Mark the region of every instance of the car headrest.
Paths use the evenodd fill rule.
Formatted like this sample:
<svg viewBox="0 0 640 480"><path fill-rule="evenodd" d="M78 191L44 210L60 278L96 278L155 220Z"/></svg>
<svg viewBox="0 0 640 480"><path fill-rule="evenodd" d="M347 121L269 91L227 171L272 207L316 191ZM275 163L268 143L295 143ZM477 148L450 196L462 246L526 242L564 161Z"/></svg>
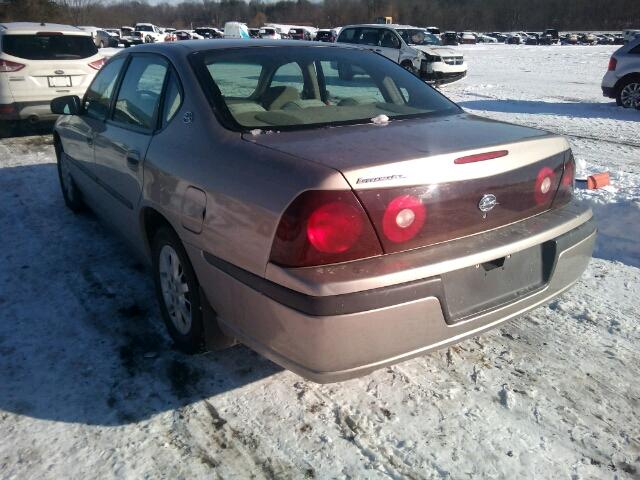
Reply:
<svg viewBox="0 0 640 480"><path fill-rule="evenodd" d="M296 88L288 86L279 86L277 87L272 87L267 90L263 96L263 106L268 110L280 110L286 103L298 100L300 99L300 93Z"/></svg>

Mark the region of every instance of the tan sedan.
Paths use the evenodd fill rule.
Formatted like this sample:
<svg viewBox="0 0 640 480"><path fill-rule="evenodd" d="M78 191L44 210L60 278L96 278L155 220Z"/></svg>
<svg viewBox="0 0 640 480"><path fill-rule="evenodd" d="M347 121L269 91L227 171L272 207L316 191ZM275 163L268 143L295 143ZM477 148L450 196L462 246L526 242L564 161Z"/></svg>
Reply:
<svg viewBox="0 0 640 480"><path fill-rule="evenodd" d="M565 139L545 132L471 116L405 69L374 52L327 44L275 41L204 41L135 47L116 55L102 68L84 98L62 97L51 105L61 115L54 132L62 190L67 205L74 210L89 206L127 239L134 249L151 263L162 314L175 343L187 353L240 341L281 365L320 383L357 376L475 335L542 304L569 288L580 276L590 259L596 232L589 209L573 201L574 158ZM356 72L351 79L339 78L344 67Z"/></svg>

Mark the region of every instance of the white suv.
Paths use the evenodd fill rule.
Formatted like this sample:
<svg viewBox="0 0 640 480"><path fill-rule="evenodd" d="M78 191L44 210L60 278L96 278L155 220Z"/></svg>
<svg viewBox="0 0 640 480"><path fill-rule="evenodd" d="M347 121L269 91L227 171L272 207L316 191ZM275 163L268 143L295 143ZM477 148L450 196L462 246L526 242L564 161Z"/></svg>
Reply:
<svg viewBox="0 0 640 480"><path fill-rule="evenodd" d="M604 97L615 98L618 105L627 108L635 108L640 110L640 38L623 46L614 52L609 62L608 70L603 78L601 86Z"/></svg>
<svg viewBox="0 0 640 480"><path fill-rule="evenodd" d="M462 53L450 48L442 47L440 39L423 28L410 26L381 24L348 25L342 29L336 42L355 44L379 53L391 59L417 75L426 81L438 84L452 83L465 77L467 73L467 67ZM353 76L354 72L339 70L340 77L348 80Z"/></svg>
<svg viewBox="0 0 640 480"><path fill-rule="evenodd" d="M82 97L97 71L102 67L104 60L99 54L90 34L74 27L54 24L24 23L0 23L0 120L20 120L27 119L34 121L51 118L55 118L50 109L50 100L65 95L75 95Z"/></svg>
<svg viewBox="0 0 640 480"><path fill-rule="evenodd" d="M161 28L154 25L150 23L136 23L134 30L143 34L144 43L152 43L163 42L165 37L165 33Z"/></svg>

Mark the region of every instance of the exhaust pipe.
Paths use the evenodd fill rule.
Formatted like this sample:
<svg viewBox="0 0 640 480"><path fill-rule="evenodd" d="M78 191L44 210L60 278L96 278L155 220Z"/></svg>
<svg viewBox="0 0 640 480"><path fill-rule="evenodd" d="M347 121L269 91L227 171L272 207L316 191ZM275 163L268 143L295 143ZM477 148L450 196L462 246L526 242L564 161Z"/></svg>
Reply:
<svg viewBox="0 0 640 480"><path fill-rule="evenodd" d="M38 123L39 123L40 119L37 115L30 115L27 120L30 125L34 125Z"/></svg>

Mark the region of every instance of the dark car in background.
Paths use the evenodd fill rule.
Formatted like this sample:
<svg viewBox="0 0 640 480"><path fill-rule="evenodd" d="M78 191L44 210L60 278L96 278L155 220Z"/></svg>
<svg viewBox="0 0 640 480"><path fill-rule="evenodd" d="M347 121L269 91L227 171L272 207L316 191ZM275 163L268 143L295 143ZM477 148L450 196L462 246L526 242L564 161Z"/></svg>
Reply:
<svg viewBox="0 0 640 480"><path fill-rule="evenodd" d="M457 36L456 32L448 31L446 32L445 32L441 35L441 39L442 45L447 46L455 46L459 44L458 34Z"/></svg>
<svg viewBox="0 0 640 480"><path fill-rule="evenodd" d="M194 29L194 32L206 39L218 39L223 37L223 34L218 30L212 27L200 27Z"/></svg>
<svg viewBox="0 0 640 480"><path fill-rule="evenodd" d="M119 38L115 37L104 30L97 30L95 33L93 38L94 42L98 48L114 48L118 47L119 42Z"/></svg>

